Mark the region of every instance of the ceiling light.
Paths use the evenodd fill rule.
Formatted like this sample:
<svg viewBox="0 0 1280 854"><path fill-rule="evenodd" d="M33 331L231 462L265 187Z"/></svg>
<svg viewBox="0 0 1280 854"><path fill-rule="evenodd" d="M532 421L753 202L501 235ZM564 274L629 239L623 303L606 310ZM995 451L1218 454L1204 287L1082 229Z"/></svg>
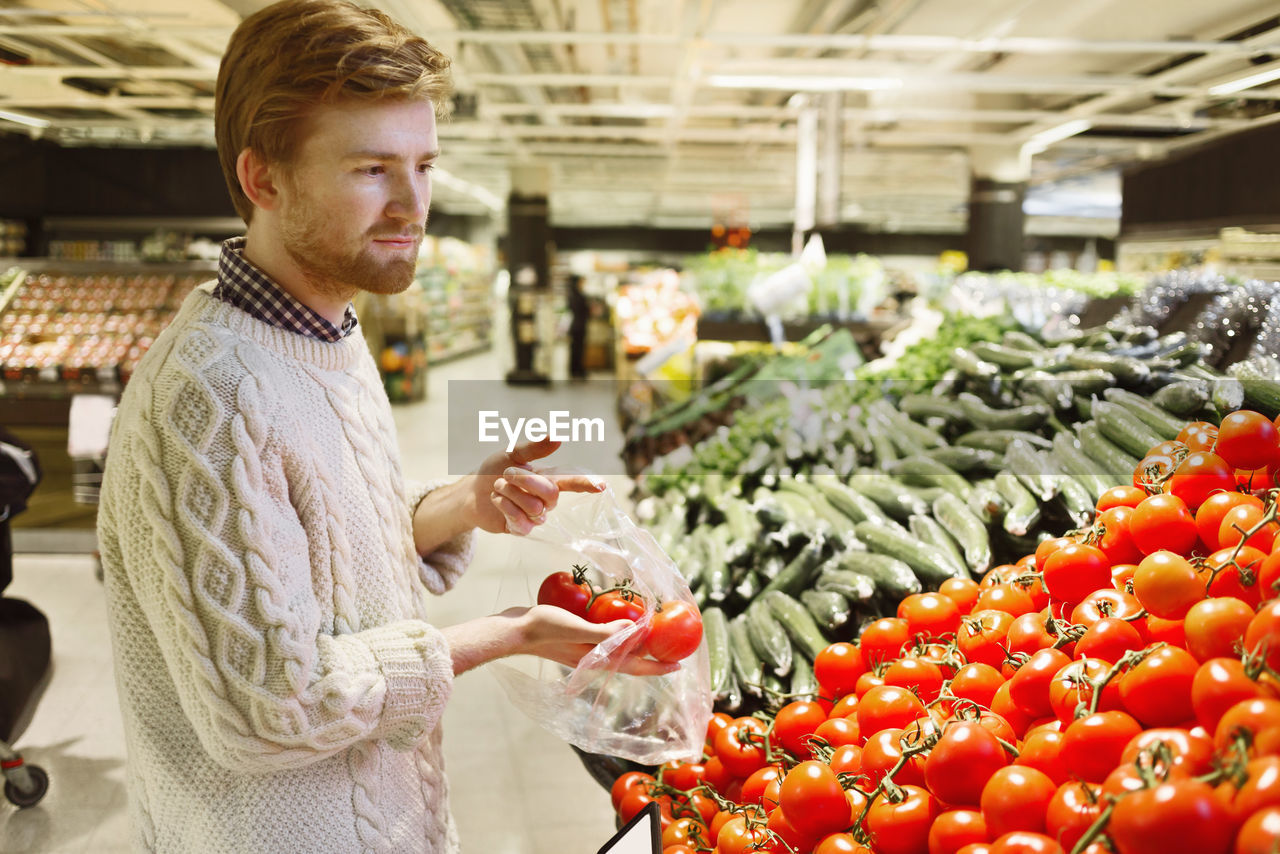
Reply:
<svg viewBox="0 0 1280 854"><path fill-rule="evenodd" d="M1049 146L1085 131L1091 128L1091 121L1086 119L1077 119L1059 125L1036 134L1029 139L1025 146L1026 150L1036 153L1046 150Z"/></svg>
<svg viewBox="0 0 1280 854"><path fill-rule="evenodd" d="M1226 95L1265 84L1280 79L1280 64L1266 70L1257 72L1244 77L1222 83L1209 88L1208 93L1215 96Z"/></svg>
<svg viewBox="0 0 1280 854"><path fill-rule="evenodd" d="M18 113L2 110L0 110L0 119L14 123L36 128L48 128L51 123L47 120Z"/></svg>
<svg viewBox="0 0 1280 854"><path fill-rule="evenodd" d="M816 91L882 91L902 88L903 80L892 77L852 77L830 76L776 75L717 74L708 76L707 84L720 88Z"/></svg>

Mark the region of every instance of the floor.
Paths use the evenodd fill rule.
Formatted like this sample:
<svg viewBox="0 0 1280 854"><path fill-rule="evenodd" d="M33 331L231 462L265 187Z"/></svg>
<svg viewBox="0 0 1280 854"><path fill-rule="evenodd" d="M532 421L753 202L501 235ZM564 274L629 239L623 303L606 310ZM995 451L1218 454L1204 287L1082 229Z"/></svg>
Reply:
<svg viewBox="0 0 1280 854"><path fill-rule="evenodd" d="M20 555L15 560L15 580L7 595L27 599L49 615L53 636L55 671L31 724L17 745L28 761L44 766L51 778L49 793L38 806L19 811L0 799L0 852L86 852L104 854L128 851L123 731L116 699L103 597L90 556ZM465 851L492 854L586 854L597 851L615 832L608 794L587 773L572 750L511 706L497 681L482 669L460 677L444 719L446 755L453 790L452 803ZM428 400L395 409L406 473L413 478L447 476L446 448L437 426L445 423L449 380L495 380L494 390L502 389L503 353L495 351L431 369ZM515 537L481 535L474 564L456 588L437 602L434 619L443 625L491 612L499 598L536 584L543 576L518 563ZM582 401L614 393L611 382L555 387L557 396ZM624 500L628 481L618 472L606 478ZM525 389L502 392L521 395L546 395L543 391ZM615 429L609 441L622 443Z"/></svg>

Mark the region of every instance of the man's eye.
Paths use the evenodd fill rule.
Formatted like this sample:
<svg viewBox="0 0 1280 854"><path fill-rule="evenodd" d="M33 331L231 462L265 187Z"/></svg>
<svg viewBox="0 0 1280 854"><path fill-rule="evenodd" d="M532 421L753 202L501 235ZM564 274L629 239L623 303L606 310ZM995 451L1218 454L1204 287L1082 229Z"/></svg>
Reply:
<svg viewBox="0 0 1280 854"><path fill-rule="evenodd" d="M429 172L434 168L434 164L430 163L423 163L418 166L419 172L424 174Z"/></svg>
<svg viewBox="0 0 1280 854"><path fill-rule="evenodd" d="M385 170L383 166L379 165L364 167L361 171L369 175L378 175L383 174Z"/></svg>

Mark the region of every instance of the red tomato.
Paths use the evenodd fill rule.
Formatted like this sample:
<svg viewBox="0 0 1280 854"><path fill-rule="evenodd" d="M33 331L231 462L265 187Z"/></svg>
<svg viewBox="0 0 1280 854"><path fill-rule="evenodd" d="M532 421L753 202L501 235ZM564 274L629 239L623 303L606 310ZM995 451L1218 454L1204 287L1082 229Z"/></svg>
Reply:
<svg viewBox="0 0 1280 854"><path fill-rule="evenodd" d="M1205 597L1204 584L1189 561L1180 555L1168 550L1159 550L1148 555L1138 566L1133 578L1134 594L1148 612L1164 619L1182 619L1193 604Z"/></svg>
<svg viewBox="0 0 1280 854"><path fill-rule="evenodd" d="M1258 733L1276 726L1280 726L1280 700L1269 698L1256 698L1241 701L1226 711L1220 719L1214 732L1214 745L1219 750L1225 750L1238 736L1245 735L1251 738Z"/></svg>
<svg viewBox="0 0 1280 854"><path fill-rule="evenodd" d="M854 836L849 833L834 833L821 840L813 850L813 854L872 854L871 849L857 842Z"/></svg>
<svg viewBox="0 0 1280 854"><path fill-rule="evenodd" d="M877 785L900 761L904 752L904 730L899 728L890 728L876 732L869 737L863 747L861 773L866 775L872 786ZM894 781L914 785L924 785L923 760L922 756L912 756L898 772Z"/></svg>
<svg viewBox="0 0 1280 854"><path fill-rule="evenodd" d="M1099 515L1106 511L1115 507L1125 507L1134 508L1144 500L1148 494L1145 490L1132 486L1125 485L1111 488L1102 493L1096 504L1096 511Z"/></svg>
<svg viewBox="0 0 1280 854"><path fill-rule="evenodd" d="M1217 491L1230 491L1236 488L1234 466L1216 454L1196 451L1190 454L1177 466L1167 484L1169 493L1180 498L1190 510L1197 508L1209 497Z"/></svg>
<svg viewBox="0 0 1280 854"><path fill-rule="evenodd" d="M939 593L918 593L908 595L902 599L897 608L897 618L906 620L912 637L922 635L928 639L938 638L955 632L959 626L960 618L960 609L953 600Z"/></svg>
<svg viewBox="0 0 1280 854"><path fill-rule="evenodd" d="M715 753L726 769L732 776L744 779L766 764L763 739L767 728L765 723L758 718L747 716L743 716L734 719L732 723L717 734L715 741Z"/></svg>
<svg viewBox="0 0 1280 854"><path fill-rule="evenodd" d="M825 762L810 760L802 762L785 775L780 788L780 806L797 830L805 835L817 838L842 830L849 824L850 808L843 789L834 772Z"/></svg>
<svg viewBox="0 0 1280 854"><path fill-rule="evenodd" d="M1003 647L1015 618L1006 612L998 611L976 611L963 620L956 639L957 648L967 661L982 663L999 668L1005 660L1005 653Z"/></svg>
<svg viewBox="0 0 1280 854"><path fill-rule="evenodd" d="M986 843L989 838L985 821L981 812L965 809L955 809L940 814L933 823L930 829L928 839L928 854L954 854L965 846L974 843Z"/></svg>
<svg viewBox="0 0 1280 854"><path fill-rule="evenodd" d="M989 854L1066 854L1064 848L1056 841L1043 834L1024 831L1015 831L999 837L991 846Z"/></svg>
<svg viewBox="0 0 1280 854"><path fill-rule="evenodd" d="M1257 582L1258 572L1267 554L1254 547L1245 545L1236 547L1225 547L1210 555L1199 570L1199 578L1206 585L1209 597L1232 597L1245 601L1251 608L1260 604L1262 591Z"/></svg>
<svg viewBox="0 0 1280 854"><path fill-rule="evenodd" d="M1196 421L1188 424L1179 434L1176 440L1186 445L1189 450L1212 451L1218 435L1218 427L1208 422Z"/></svg>
<svg viewBox="0 0 1280 854"><path fill-rule="evenodd" d="M1009 756L991 731L974 721L954 721L947 724L936 744L930 752L924 766L924 776L929 789L944 803L954 806L978 806L984 786L994 772L1008 764Z"/></svg>
<svg viewBox="0 0 1280 854"><path fill-rule="evenodd" d="M1216 597L1203 600L1192 606L1184 620L1187 649L1198 661L1203 662L1213 658L1234 655L1235 646L1243 640L1247 626L1254 617L1254 610L1242 600L1232 597Z"/></svg>
<svg viewBox="0 0 1280 854"><path fill-rule="evenodd" d="M854 716L859 699L856 693L851 693L845 695L839 699L828 713L828 718L845 717L850 717Z"/></svg>
<svg viewBox="0 0 1280 854"><path fill-rule="evenodd" d="M939 810L937 802L929 792L918 787L909 785L901 787L904 798L896 803L884 797L877 798L868 812L866 823L867 830L875 840L875 850L880 854L919 854L928 850L928 836L931 825Z"/></svg>
<svg viewBox="0 0 1280 854"><path fill-rule="evenodd" d="M786 704L775 714L773 737L789 754L802 759L809 758L811 754L807 741L827 719L826 710L816 702L797 700Z"/></svg>
<svg viewBox="0 0 1280 854"><path fill-rule="evenodd" d="M1016 658L1022 655L1030 656L1039 650L1052 648L1058 639L1046 629L1047 618L1042 612L1017 616L1008 629L1005 647L1010 658Z"/></svg>
<svg viewBox="0 0 1280 854"><path fill-rule="evenodd" d="M1191 687L1199 662L1185 650L1174 647L1163 647L1153 651L1120 678L1120 694L1127 711L1146 726L1174 726L1192 718Z"/></svg>
<svg viewBox="0 0 1280 854"><path fill-rule="evenodd" d="M1255 492L1268 490L1276 487L1274 475L1276 469L1274 465L1251 470L1247 469L1236 469L1235 476L1237 487L1249 492Z"/></svg>
<svg viewBox="0 0 1280 854"><path fill-rule="evenodd" d="M773 763L758 769L747 777L742 786L739 801L744 804L753 804L763 806L768 810L777 805L777 791L773 792L773 803L765 805L764 798L771 783L779 783L784 775L781 764Z"/></svg>
<svg viewBox="0 0 1280 854"><path fill-rule="evenodd" d="M1280 849L1280 807L1272 806L1254 813L1245 821L1238 834L1235 845L1235 854L1271 854Z"/></svg>
<svg viewBox="0 0 1280 854"><path fill-rule="evenodd" d="M1113 662L1117 661L1128 652L1142 649L1146 645L1142 636L1133 623L1116 617L1106 617L1093 623L1076 644L1074 655L1080 658L1097 658Z"/></svg>
<svg viewBox="0 0 1280 854"><path fill-rule="evenodd" d="M1178 776L1187 777L1198 776L1212 770L1214 751L1212 740L1206 735L1194 735L1184 729L1168 728L1156 728L1147 730L1134 737L1125 747L1120 760L1123 766L1130 766L1137 762L1141 753L1151 750L1160 743L1168 752L1171 763L1168 769Z"/></svg>
<svg viewBox="0 0 1280 854"><path fill-rule="evenodd" d="M1045 774L1057 785L1063 784L1070 776L1062 759L1061 750L1064 737L1062 732L1042 727L1027 733L1020 746L1019 755L1013 760L1013 764L1035 769Z"/></svg>
<svg viewBox="0 0 1280 854"><path fill-rule="evenodd" d="M1050 837L1058 840L1067 850L1071 850L1100 815L1103 807L1096 788L1079 781L1072 781L1061 784L1047 806L1045 816L1046 832Z"/></svg>
<svg viewBox="0 0 1280 854"><path fill-rule="evenodd" d="M659 661L668 662L679 661L693 654L701 644L703 633L703 625L700 613L695 605L681 600L671 600L657 604L654 610L644 646L648 654Z"/></svg>
<svg viewBox="0 0 1280 854"><path fill-rule="evenodd" d="M1018 585L1007 582L983 589L975 606L976 611L995 610L1005 612L1015 617L1036 611L1034 600L1026 589Z"/></svg>
<svg viewBox="0 0 1280 854"><path fill-rule="evenodd" d="M707 832L701 821L690 817L676 818L671 824L664 829L661 836L663 848L663 854L668 854L674 846L679 846L691 851L690 845L705 841Z"/></svg>
<svg viewBox="0 0 1280 854"><path fill-rule="evenodd" d="M707 785L723 793L735 778L728 770L718 756L714 755L715 741L714 736L709 750L713 753L705 762L705 773L703 778Z"/></svg>
<svg viewBox="0 0 1280 854"><path fill-rule="evenodd" d="M1144 608L1134 595L1109 587L1094 591L1073 609L1071 616L1072 623L1088 627L1104 617L1131 618L1139 616Z"/></svg>
<svg viewBox="0 0 1280 854"><path fill-rule="evenodd" d="M969 578L948 578L939 587L938 592L955 602L961 614L967 614L972 611L980 593L981 589L978 583Z"/></svg>
<svg viewBox="0 0 1280 854"><path fill-rule="evenodd" d="M867 671L861 649L854 644L843 642L830 644L816 656L814 663L814 674L824 696L836 699L852 693L856 688L857 678Z"/></svg>
<svg viewBox="0 0 1280 854"><path fill-rule="evenodd" d="M1219 527L1218 538L1220 547L1224 549L1235 546L1246 538L1247 533L1254 532L1246 539L1246 544L1260 551L1266 556L1272 549L1280 526L1272 520L1261 525L1264 515L1264 510L1248 503L1242 503L1228 510L1223 517Z"/></svg>
<svg viewBox="0 0 1280 854"><path fill-rule="evenodd" d="M1250 760L1245 767L1244 782L1234 793L1229 791L1230 797L1227 803L1228 808L1236 818L1242 819L1261 809L1280 806L1280 757L1272 756L1265 756Z"/></svg>
<svg viewBox="0 0 1280 854"><path fill-rule="evenodd" d="M663 781L681 790L688 790L694 788L705 778L706 766L702 762L673 761L664 764L661 769Z"/></svg>
<svg viewBox="0 0 1280 854"><path fill-rule="evenodd" d="M1133 541L1130 529L1130 520L1134 512L1134 508L1122 505L1100 512L1096 522L1104 526L1104 533L1096 544L1106 555L1112 565L1123 563L1136 563L1141 560L1144 554Z"/></svg>
<svg viewBox="0 0 1280 854"><path fill-rule="evenodd" d="M857 745L844 745L833 750L830 762L832 769L838 773L858 774L861 768L862 748Z"/></svg>
<svg viewBox="0 0 1280 854"><path fill-rule="evenodd" d="M1045 830L1045 813L1049 802L1057 790L1057 786L1048 775L1032 767L1013 765L998 770L990 777L982 791L980 807L991 835L997 837L1019 830L1040 833Z"/></svg>
<svg viewBox="0 0 1280 854"><path fill-rule="evenodd" d="M1032 722L1032 718L1020 709L1011 699L1009 681L1001 685L991 703L991 711L1005 720L1016 735L1025 732Z"/></svg>
<svg viewBox="0 0 1280 854"><path fill-rule="evenodd" d="M1133 577L1137 569L1137 564L1117 564L1112 566L1112 584L1115 589L1130 593L1133 593Z"/></svg>
<svg viewBox="0 0 1280 854"><path fill-rule="evenodd" d="M622 591L608 591L597 596L591 604L587 613L587 619L592 622L604 624L615 620L624 619L634 622L641 619L645 612L644 604L640 597L633 594L627 594Z"/></svg>
<svg viewBox="0 0 1280 854"><path fill-rule="evenodd" d="M1110 670L1111 664L1101 659L1089 658L1070 661L1055 673L1049 686L1049 702L1051 711L1063 725L1070 724L1078 715L1082 704L1087 708L1092 701L1094 691L1093 684L1102 680ZM1114 678L1104 687L1096 707L1097 712L1123 708L1119 688Z"/></svg>
<svg viewBox="0 0 1280 854"><path fill-rule="evenodd" d="M719 830L716 836L716 851L720 854L755 854L759 852L771 850L771 838L764 824L748 826L745 816L735 815L727 820Z"/></svg>
<svg viewBox="0 0 1280 854"><path fill-rule="evenodd" d="M611 787L611 799L615 812L619 807L623 796L632 789L643 784L655 782L655 778L651 775L643 772L633 771L624 773L615 780Z"/></svg>
<svg viewBox="0 0 1280 854"><path fill-rule="evenodd" d="M1135 509L1130 521L1130 531L1136 545L1147 555L1165 549L1181 554L1187 554L1196 543L1198 537L1193 516L1182 499L1174 495L1158 494L1147 498Z"/></svg>
<svg viewBox="0 0 1280 854"><path fill-rule="evenodd" d="M866 693L876 686L882 686L884 683L883 679L873 671L868 671L858 678L857 684L855 690L855 694L859 702Z"/></svg>
<svg viewBox="0 0 1280 854"><path fill-rule="evenodd" d="M919 717L925 714L925 708L920 699L905 689L894 686L882 685L870 689L860 700L856 712L860 730L866 736L884 729L896 728L904 729Z"/></svg>
<svg viewBox="0 0 1280 854"><path fill-rule="evenodd" d="M1211 786L1194 780L1177 780L1132 793L1118 800L1108 826L1108 832L1120 854L1165 854L1172 851L1194 851L1198 854L1228 854L1234 834L1234 826Z"/></svg>
<svg viewBox="0 0 1280 854"><path fill-rule="evenodd" d="M1218 538L1223 519L1227 512L1237 506L1250 505L1261 509L1263 505L1261 500L1253 496L1234 491L1225 491L1210 496L1196 511L1195 518L1198 535L1211 551L1223 547Z"/></svg>
<svg viewBox="0 0 1280 854"><path fill-rule="evenodd" d="M1280 453L1280 432L1272 421L1260 413L1248 410L1238 410L1227 415L1220 424L1216 443L1215 451L1235 468L1254 469L1271 465Z"/></svg>
<svg viewBox="0 0 1280 854"><path fill-rule="evenodd" d="M1280 595L1280 550L1274 549L1258 568L1258 585L1261 601L1265 602Z"/></svg>
<svg viewBox="0 0 1280 854"><path fill-rule="evenodd" d="M830 747L838 747L846 745L856 745L861 743L860 730L855 720L843 717L833 717L819 725L813 737L823 739Z"/></svg>
<svg viewBox="0 0 1280 854"><path fill-rule="evenodd" d="M589 583L575 581L574 572L560 571L548 575L542 582L538 591L536 600L538 604L547 604L562 608L586 619L592 592Z"/></svg>
<svg viewBox="0 0 1280 854"><path fill-rule="evenodd" d="M1057 550L1044 562L1043 581L1051 597L1069 603L1078 603L1095 590L1111 587L1111 562L1100 548L1090 545L1075 543Z"/></svg>
<svg viewBox="0 0 1280 854"><path fill-rule="evenodd" d="M1041 569L1051 555L1062 548L1079 541L1078 539L1071 537L1057 537L1042 542L1037 545L1034 555L1034 566Z"/></svg>
<svg viewBox="0 0 1280 854"><path fill-rule="evenodd" d="M1219 657L1205 660L1197 670L1192 682L1192 703L1197 721L1209 731L1213 732L1226 711L1238 703L1247 700L1274 696L1272 689L1259 681L1249 678L1241 661L1233 657Z"/></svg>
<svg viewBox="0 0 1280 854"><path fill-rule="evenodd" d="M1173 646L1185 646L1184 622L1182 618L1172 619L1166 619L1150 614L1145 618L1146 635L1150 643L1164 642Z"/></svg>
<svg viewBox="0 0 1280 854"><path fill-rule="evenodd" d="M1025 662L1009 680L1009 694L1014 704L1030 718L1035 719L1048 716L1053 712L1050 700L1050 685L1056 673L1072 661L1062 650L1049 648L1037 651Z"/></svg>
<svg viewBox="0 0 1280 854"><path fill-rule="evenodd" d="M970 700L981 706L989 708L996 693L1005 680L999 671L990 665L981 663L970 663L960 668L950 682L950 690L957 698Z"/></svg>
<svg viewBox="0 0 1280 854"><path fill-rule="evenodd" d="M910 625L906 620L898 618L882 618L865 627L860 635L860 646L866 666L895 659L901 654L904 646L909 646L912 638Z"/></svg>
<svg viewBox="0 0 1280 854"><path fill-rule="evenodd" d="M904 688L912 691L927 704L938 698L944 682L944 677L940 667L933 662L912 656L902 658L889 665L882 674L886 685Z"/></svg>
<svg viewBox="0 0 1280 854"><path fill-rule="evenodd" d="M1125 747L1131 739L1142 731L1142 727L1131 715L1118 711L1107 711L1092 714L1072 722L1064 732L1061 755L1068 772L1073 776L1086 782L1101 783L1118 763Z"/></svg>
<svg viewBox="0 0 1280 854"><path fill-rule="evenodd" d="M1280 670L1280 599L1264 605L1251 620L1246 629L1243 640L1244 649L1249 652L1257 651L1265 654L1267 665L1274 670Z"/></svg>

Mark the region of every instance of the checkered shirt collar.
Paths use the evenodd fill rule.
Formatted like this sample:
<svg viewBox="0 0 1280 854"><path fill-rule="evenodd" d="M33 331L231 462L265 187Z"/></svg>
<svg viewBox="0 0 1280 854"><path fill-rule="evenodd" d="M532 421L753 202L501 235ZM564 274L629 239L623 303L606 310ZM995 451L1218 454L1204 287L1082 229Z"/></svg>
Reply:
<svg viewBox="0 0 1280 854"><path fill-rule="evenodd" d="M340 328L284 291L266 274L242 256L246 238L242 236L226 240L221 246L217 282L212 295L246 312L265 323L321 341L336 342L343 340L356 328L357 320L352 306L348 305Z"/></svg>

